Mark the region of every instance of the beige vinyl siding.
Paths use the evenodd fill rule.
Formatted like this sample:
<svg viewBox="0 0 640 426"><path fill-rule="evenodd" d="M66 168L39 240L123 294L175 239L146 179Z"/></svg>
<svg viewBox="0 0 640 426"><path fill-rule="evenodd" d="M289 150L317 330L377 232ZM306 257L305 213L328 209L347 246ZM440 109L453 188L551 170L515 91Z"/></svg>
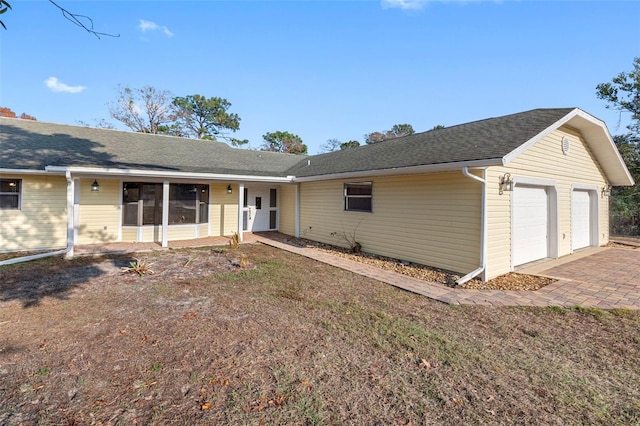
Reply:
<svg viewBox="0 0 640 426"><path fill-rule="evenodd" d="M189 225L168 225L168 234L167 236L169 241L183 240L187 240L196 238L196 224L191 224Z"/></svg>
<svg viewBox="0 0 640 426"><path fill-rule="evenodd" d="M125 242L136 242L138 234L137 227L123 227L122 232L122 241Z"/></svg>
<svg viewBox="0 0 640 426"><path fill-rule="evenodd" d="M135 227L133 226L123 227L122 232L122 241L125 242L158 242L158 243L162 241L162 226L147 225L142 227ZM140 240L138 237L140 231L143 237Z"/></svg>
<svg viewBox="0 0 640 426"><path fill-rule="evenodd" d="M479 266L481 185L459 173L382 177L344 181L340 180L300 183L301 209L301 236L318 241L345 246L345 241L331 233L354 235L364 251L433 266L461 273L467 273ZM343 184L347 182L360 182L373 181L373 209L372 213L344 211Z"/></svg>
<svg viewBox="0 0 640 426"><path fill-rule="evenodd" d="M488 169L486 173L487 187L487 204L486 208L487 220L487 269L485 272L485 279L490 279L494 277L511 271L511 225L512 221L511 214L511 192L505 192L499 196L499 177L510 171L510 169L499 167L493 167Z"/></svg>
<svg viewBox="0 0 640 426"><path fill-rule="evenodd" d="M279 212L279 231L285 234L291 235L295 235L295 197L296 185L283 185L279 187L279 204L278 208Z"/></svg>
<svg viewBox="0 0 640 426"><path fill-rule="evenodd" d="M201 224L197 225L197 230L198 234L197 234L199 238L203 238L208 236L209 234L209 224L207 223L205 224Z"/></svg>
<svg viewBox="0 0 640 426"><path fill-rule="evenodd" d="M535 144L505 167L493 167L488 169L488 266L487 279L509 272L511 268L511 192L506 192L500 196L498 192L498 178L508 171L513 177L525 177L549 180L555 182L558 194L558 256L571 254L571 197L572 185L592 185L597 187L600 244L605 245L609 239L608 197L601 198L601 189L607 182L604 174L581 134L575 129L563 126ZM562 136L568 136L571 142L568 156L562 153Z"/></svg>
<svg viewBox="0 0 640 426"><path fill-rule="evenodd" d="M232 194L227 194L227 184L212 184L210 187L210 206L211 236L226 236L238 231L238 185L231 185L233 192Z"/></svg>
<svg viewBox="0 0 640 426"><path fill-rule="evenodd" d="M75 183L79 185L79 208L78 229L78 244L90 244L103 243L117 241L118 237L118 228L120 225L120 217L121 213L119 196L122 185L119 181L101 179L99 182L99 191L91 191L91 186L94 179L80 179Z"/></svg>
<svg viewBox="0 0 640 426"><path fill-rule="evenodd" d="M57 176L11 175L3 174L2 178L9 178L22 179L22 189L21 210L0 210L0 252L26 250L34 250L66 247L67 226L66 195L66 178Z"/></svg>
<svg viewBox="0 0 640 426"><path fill-rule="evenodd" d="M162 228L164 228L160 225L158 226L142 226L142 240L137 242L162 242Z"/></svg>

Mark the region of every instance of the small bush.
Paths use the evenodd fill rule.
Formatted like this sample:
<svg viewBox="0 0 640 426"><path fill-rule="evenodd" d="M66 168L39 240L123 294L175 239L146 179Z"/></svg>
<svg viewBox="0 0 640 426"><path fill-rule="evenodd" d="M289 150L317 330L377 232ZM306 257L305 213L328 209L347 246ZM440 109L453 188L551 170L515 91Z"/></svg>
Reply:
<svg viewBox="0 0 640 426"><path fill-rule="evenodd" d="M230 248L235 249L236 249L239 247L240 239L239 234L236 232L234 232L230 238L229 243Z"/></svg>
<svg viewBox="0 0 640 426"><path fill-rule="evenodd" d="M151 269L152 263L149 263L145 260L136 258L128 264L131 266L122 268L124 273L135 273L139 275L139 276L143 276L147 274L152 274L153 270Z"/></svg>
<svg viewBox="0 0 640 426"><path fill-rule="evenodd" d="M345 232L333 232L329 234L332 236L338 238L344 241L348 244L350 252L356 254L361 253L362 247L360 243L356 239L356 233L357 227L350 235Z"/></svg>

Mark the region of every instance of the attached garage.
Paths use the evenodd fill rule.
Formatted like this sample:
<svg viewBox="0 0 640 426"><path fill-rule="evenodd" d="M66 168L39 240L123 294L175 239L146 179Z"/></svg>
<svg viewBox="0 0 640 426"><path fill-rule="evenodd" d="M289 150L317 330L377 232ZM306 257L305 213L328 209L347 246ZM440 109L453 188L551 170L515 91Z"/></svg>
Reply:
<svg viewBox="0 0 640 426"><path fill-rule="evenodd" d="M515 186L513 196L513 260L514 266L520 265L548 257L549 253L549 205L547 188L535 186Z"/></svg>

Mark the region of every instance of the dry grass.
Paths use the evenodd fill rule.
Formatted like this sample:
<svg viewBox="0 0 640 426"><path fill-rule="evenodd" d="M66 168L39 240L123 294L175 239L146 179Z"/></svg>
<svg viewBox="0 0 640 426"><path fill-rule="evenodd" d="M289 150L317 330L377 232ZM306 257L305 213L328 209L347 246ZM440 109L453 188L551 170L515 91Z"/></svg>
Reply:
<svg viewBox="0 0 640 426"><path fill-rule="evenodd" d="M70 262L52 259L0 268L0 424L332 424L639 424L640 411L640 317L639 312L552 308L501 308L448 306L344 271L262 245L244 245L236 250L185 250L150 254L146 260L154 263L155 274L140 276L119 273L131 258L85 259ZM240 252L252 261L251 269L234 265Z"/></svg>

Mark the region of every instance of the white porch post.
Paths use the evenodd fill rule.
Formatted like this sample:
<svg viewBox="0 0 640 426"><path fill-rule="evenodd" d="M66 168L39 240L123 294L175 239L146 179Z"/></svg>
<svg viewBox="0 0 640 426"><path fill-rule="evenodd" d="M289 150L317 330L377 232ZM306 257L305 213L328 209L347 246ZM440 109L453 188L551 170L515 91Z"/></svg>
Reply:
<svg viewBox="0 0 640 426"><path fill-rule="evenodd" d="M73 210L74 218L74 224L73 222L74 231L73 242L74 246L78 244L79 238L79 216L80 194L80 187L81 187L79 179L74 179L74 206Z"/></svg>
<svg viewBox="0 0 640 426"><path fill-rule="evenodd" d="M239 182L238 189L238 231L239 240L243 242L243 223L244 201L244 184Z"/></svg>
<svg viewBox="0 0 640 426"><path fill-rule="evenodd" d="M67 169L66 173L67 187L66 195L67 199L67 251L64 258L69 259L73 258L74 252L74 233L75 213L74 205L75 191L75 183L71 176L71 174Z"/></svg>
<svg viewBox="0 0 640 426"><path fill-rule="evenodd" d="M300 184L298 183L296 184L295 185L295 195L294 199L295 209L295 237L298 238L300 237Z"/></svg>
<svg viewBox="0 0 640 426"><path fill-rule="evenodd" d="M168 231L169 209L169 181L164 181L163 184L162 210L162 247L168 247Z"/></svg>

